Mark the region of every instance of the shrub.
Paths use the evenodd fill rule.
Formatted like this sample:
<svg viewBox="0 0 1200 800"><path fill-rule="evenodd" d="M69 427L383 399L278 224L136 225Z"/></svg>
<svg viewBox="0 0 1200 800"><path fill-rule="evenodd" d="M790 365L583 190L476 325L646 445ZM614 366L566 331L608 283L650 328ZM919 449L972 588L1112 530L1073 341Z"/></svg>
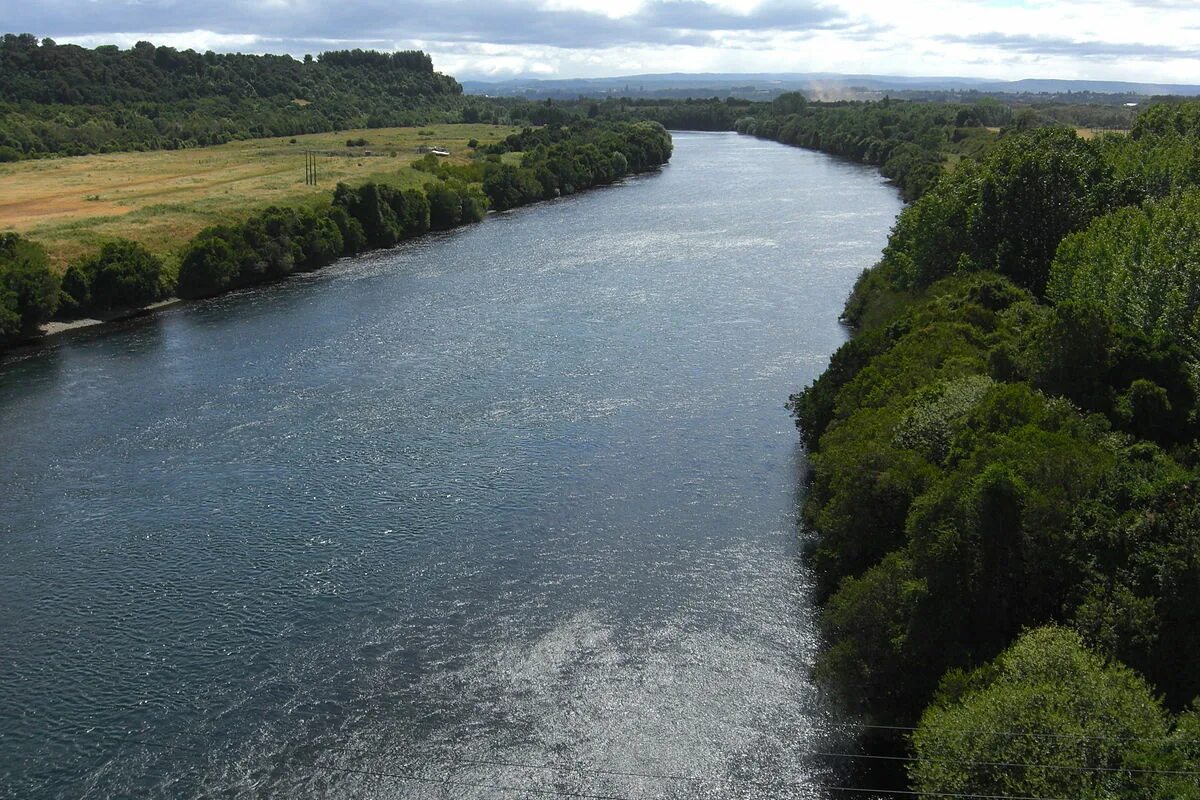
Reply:
<svg viewBox="0 0 1200 800"><path fill-rule="evenodd" d="M14 233L0 234L0 341L11 340L35 333L39 325L52 317L58 307L60 291L60 279L51 271L44 248Z"/></svg>
<svg viewBox="0 0 1200 800"><path fill-rule="evenodd" d="M209 229L198 236L186 249L180 263L178 289L180 296L186 298L199 298L219 293L231 287L238 276L239 269L234 251L220 229Z"/></svg>
<svg viewBox="0 0 1200 800"><path fill-rule="evenodd" d="M98 253L69 268L63 280L63 292L67 299L67 305L76 313L84 314L91 313L103 314L118 308L135 308L160 300L165 294L163 262L139 244L125 239L104 244Z"/></svg>

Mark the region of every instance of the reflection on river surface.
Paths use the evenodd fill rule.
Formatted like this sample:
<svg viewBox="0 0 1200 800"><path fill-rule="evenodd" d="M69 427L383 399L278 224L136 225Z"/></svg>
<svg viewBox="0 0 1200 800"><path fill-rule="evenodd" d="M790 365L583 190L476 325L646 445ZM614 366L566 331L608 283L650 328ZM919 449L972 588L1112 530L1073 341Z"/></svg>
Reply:
<svg viewBox="0 0 1200 800"><path fill-rule="evenodd" d="M835 320L855 277L879 255L900 200L873 172L817 154L729 134L678 134L671 166L622 185L531 207L287 282L182 308L7 359L0 367L1 496L0 785L15 796L526 797L497 787L622 797L803 797L835 765L805 753L838 718L806 675L817 644L795 523L803 455L783 403L788 393L814 379L845 335Z"/></svg>

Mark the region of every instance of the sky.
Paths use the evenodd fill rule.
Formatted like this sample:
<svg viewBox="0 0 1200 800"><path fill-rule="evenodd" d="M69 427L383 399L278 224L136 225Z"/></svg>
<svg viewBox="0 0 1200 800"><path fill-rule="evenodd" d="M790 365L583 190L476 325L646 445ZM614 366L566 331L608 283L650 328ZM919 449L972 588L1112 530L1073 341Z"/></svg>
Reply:
<svg viewBox="0 0 1200 800"><path fill-rule="evenodd" d="M463 79L598 77L668 72L829 72L885 75L1087 79L1200 84L1200 0L0 0L0 28L89 46L150 41L183 49L302 54L349 47L427 50L437 69Z"/></svg>

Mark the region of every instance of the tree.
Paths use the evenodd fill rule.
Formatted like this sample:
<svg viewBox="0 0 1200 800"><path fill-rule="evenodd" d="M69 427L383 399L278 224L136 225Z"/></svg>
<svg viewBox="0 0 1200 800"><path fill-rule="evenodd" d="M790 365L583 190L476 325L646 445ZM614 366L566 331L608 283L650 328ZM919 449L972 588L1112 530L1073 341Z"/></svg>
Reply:
<svg viewBox="0 0 1200 800"><path fill-rule="evenodd" d="M1040 295L1046 288L1051 262L1064 236L1083 228L1106 208L1111 173L1094 144L1079 138L1071 129L1047 128L1028 133L1005 137L987 157L979 186L980 192L968 226L973 259L980 268L993 269L1011 278L1014 282Z"/></svg>
<svg viewBox="0 0 1200 800"><path fill-rule="evenodd" d="M1159 337L1186 345L1195 357L1200 357L1200 191L1195 190L1142 208L1125 208L1096 219L1087 229L1066 237L1058 248L1051 270L1048 296L1059 304L1071 301L1091 303L1106 308L1116 321L1151 337Z"/></svg>
<svg viewBox="0 0 1200 800"><path fill-rule="evenodd" d="M971 673L951 672L943 681L939 699L925 713L912 740L916 759L910 766L910 776L916 792L1106 800L1110 798L1200 798L1200 783L1182 777L1142 771L1178 765L1180 752L1170 739L1169 719L1148 684L1130 669L1088 650L1077 634L1060 628L1046 627L1027 632L993 662Z"/></svg>
<svg viewBox="0 0 1200 800"><path fill-rule="evenodd" d="M139 244L126 239L105 243L99 252L68 270L69 279L64 278L63 291L71 294L72 305L82 313L105 313L117 308L136 308L161 299L165 294L163 262Z"/></svg>
<svg viewBox="0 0 1200 800"><path fill-rule="evenodd" d="M180 296L186 298L197 298L216 294L229 288L238 277L239 267L234 251L220 229L211 229L202 233L185 250L179 267L178 288Z"/></svg>
<svg viewBox="0 0 1200 800"><path fill-rule="evenodd" d="M11 340L34 333L39 325L50 319L59 306L60 280L51 270L44 250L38 245L14 233L0 234L0 340Z"/></svg>
<svg viewBox="0 0 1200 800"><path fill-rule="evenodd" d="M435 230L444 230L457 226L462 220L462 200L457 191L444 183L439 184L426 184L425 192L428 199L430 211L430 227Z"/></svg>

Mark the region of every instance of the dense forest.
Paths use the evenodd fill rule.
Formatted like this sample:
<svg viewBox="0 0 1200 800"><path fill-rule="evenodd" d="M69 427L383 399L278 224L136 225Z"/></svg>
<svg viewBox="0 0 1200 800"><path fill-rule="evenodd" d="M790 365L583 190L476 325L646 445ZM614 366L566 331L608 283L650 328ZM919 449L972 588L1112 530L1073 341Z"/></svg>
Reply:
<svg viewBox="0 0 1200 800"><path fill-rule="evenodd" d="M1200 797L1200 467L1200 104L1155 105L1139 116L1131 133L1084 140L1066 128L1010 129L980 156L934 176L899 218L880 263L860 278L845 314L856 330L819 379L789 401L812 459L805 508L827 642L817 673L882 730L913 728L910 779L916 792L1053 797ZM861 132L875 130L892 110L859 106ZM809 136L801 111L796 136Z"/></svg>
<svg viewBox="0 0 1200 800"><path fill-rule="evenodd" d="M122 309L137 308L175 294L185 298L202 297L285 277L293 272L317 269L345 255L391 246L415 236L481 220L489 208L501 210L572 193L658 167L672 156L671 136L657 123L616 123L580 121L573 127L522 131L465 165L448 165L430 155L413 165L429 175L423 189L401 189L373 182L357 187L339 184L327 203L312 211L270 207L239 224L206 228L182 249L177 275L159 258L135 243L121 240L106 243L98 253L69 266L61 277L52 270L42 247L13 233L0 236L0 345L35 336L41 324L52 318L101 317ZM503 153L522 153L519 164L505 163Z"/></svg>
<svg viewBox="0 0 1200 800"><path fill-rule="evenodd" d="M324 53L300 60L288 56L200 53L140 42L126 51L110 45L89 49L23 34L6 34L0 41L0 161L56 154L70 155L127 150L173 149L222 143L237 139L459 120L467 104L455 79L435 72L428 55L420 52L377 53L357 50Z"/></svg>

